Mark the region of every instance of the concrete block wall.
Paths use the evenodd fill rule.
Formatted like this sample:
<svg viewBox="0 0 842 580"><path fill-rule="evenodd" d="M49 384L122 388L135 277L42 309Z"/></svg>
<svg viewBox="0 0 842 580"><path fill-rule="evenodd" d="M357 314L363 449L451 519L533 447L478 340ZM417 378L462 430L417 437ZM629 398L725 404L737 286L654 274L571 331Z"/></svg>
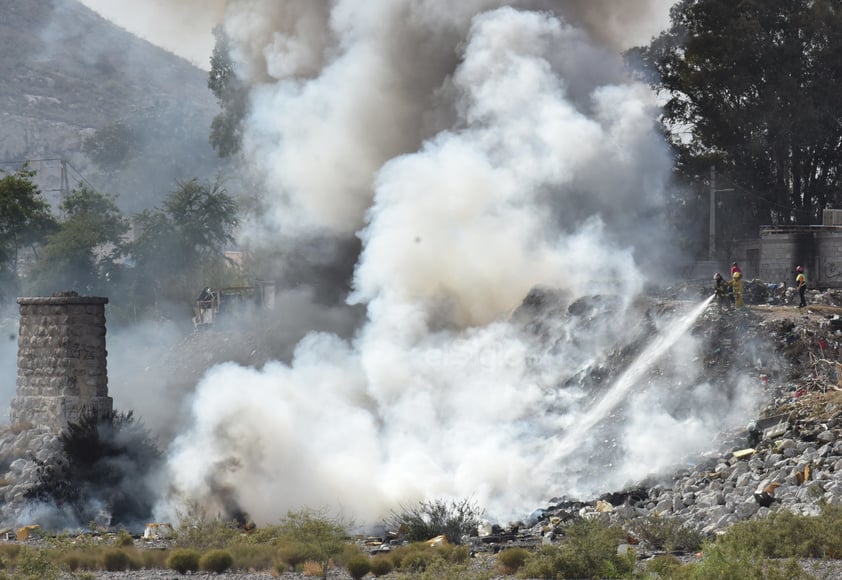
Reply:
<svg viewBox="0 0 842 580"><path fill-rule="evenodd" d="M842 232L828 232L821 235L820 239L817 263L817 279L822 287L837 288L842 288Z"/></svg>
<svg viewBox="0 0 842 580"><path fill-rule="evenodd" d="M100 297L84 297L68 291L49 297L18 298L20 313L17 389L11 404L11 422L18 425L25 424L47 426L58 432L70 422L76 422L87 409L102 415L112 412L113 404L107 389L105 306L109 299Z"/></svg>
<svg viewBox="0 0 842 580"><path fill-rule="evenodd" d="M787 286L795 286L795 265L802 265L805 269L809 288L842 288L842 227L816 227L809 230L774 230L760 233L760 261L758 277L765 282L770 283L785 282ZM740 258L746 258L741 253Z"/></svg>
<svg viewBox="0 0 842 580"><path fill-rule="evenodd" d="M776 283L785 282L787 286L794 286L794 276L795 258L797 240L795 234L785 234L764 235L761 239L760 266L760 279L768 283Z"/></svg>

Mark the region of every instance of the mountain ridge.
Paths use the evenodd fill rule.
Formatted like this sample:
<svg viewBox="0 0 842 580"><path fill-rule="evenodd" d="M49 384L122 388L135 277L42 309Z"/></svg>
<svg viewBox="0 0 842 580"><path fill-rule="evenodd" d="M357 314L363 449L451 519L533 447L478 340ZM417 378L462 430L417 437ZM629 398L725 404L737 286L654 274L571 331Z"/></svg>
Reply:
<svg viewBox="0 0 842 580"><path fill-rule="evenodd" d="M68 160L98 189L117 194L123 209L135 211L158 203L175 180L211 176L222 167L208 142L209 125L218 107L207 85L207 73L184 59L126 31L75 0L0 0L0 75L8 80L0 85L0 169L8 170L16 163L27 159L58 158ZM117 125L128 127L131 142L127 144L129 155L110 167L86 153L84 143L100 130Z"/></svg>

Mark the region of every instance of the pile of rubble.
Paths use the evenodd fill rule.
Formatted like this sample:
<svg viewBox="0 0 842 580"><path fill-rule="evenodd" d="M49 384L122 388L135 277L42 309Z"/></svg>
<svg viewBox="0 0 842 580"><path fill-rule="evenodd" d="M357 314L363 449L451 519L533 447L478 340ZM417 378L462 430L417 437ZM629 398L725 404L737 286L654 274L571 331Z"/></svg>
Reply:
<svg viewBox="0 0 842 580"><path fill-rule="evenodd" d="M27 492L37 483L39 475L38 469L40 463L48 463L59 454L60 444L58 437L49 427L26 425L11 425L0 430L0 464L2 471L0 478L0 522L17 524L31 521L32 505L27 497Z"/></svg>
<svg viewBox="0 0 842 580"><path fill-rule="evenodd" d="M793 289L751 281L745 285L748 308L741 310L721 309L713 303L691 331L705 340L705 371L711 380L728 376L733 370L752 372L768 401L756 420L735 431L716 434L710 450L663 474L622 491L583 501L556 497L548 506L535 510L527 520L481 534L474 543L481 549L497 550L510 545L531 545L556 541L566 524L578 518L603 518L632 532L654 518L669 518L704 537L712 537L736 522L762 518L774 510L786 509L796 514L818 515L822 504L842 505L842 353L842 291L809 291L807 309L796 308L798 297ZM706 289L701 289L700 295L709 295Z"/></svg>

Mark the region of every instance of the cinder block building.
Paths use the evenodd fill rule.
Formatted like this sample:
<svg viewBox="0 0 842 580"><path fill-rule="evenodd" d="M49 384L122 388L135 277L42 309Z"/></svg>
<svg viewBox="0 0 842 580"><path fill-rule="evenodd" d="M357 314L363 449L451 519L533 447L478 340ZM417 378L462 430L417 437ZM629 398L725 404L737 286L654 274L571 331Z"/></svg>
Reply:
<svg viewBox="0 0 842 580"><path fill-rule="evenodd" d="M739 262L746 278L758 278L768 283L784 282L789 286L794 286L795 268L798 264L804 267L809 288L842 288L842 210L825 210L822 225L804 226L764 226L760 228L759 237L753 240L746 240L736 245L733 259Z"/></svg>

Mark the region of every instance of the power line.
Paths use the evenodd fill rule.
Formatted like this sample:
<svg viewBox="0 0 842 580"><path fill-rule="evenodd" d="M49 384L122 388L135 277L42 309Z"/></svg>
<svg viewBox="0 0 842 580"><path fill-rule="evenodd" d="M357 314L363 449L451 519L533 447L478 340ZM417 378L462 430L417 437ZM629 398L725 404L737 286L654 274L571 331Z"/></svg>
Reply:
<svg viewBox="0 0 842 580"><path fill-rule="evenodd" d="M73 166L70 162L62 158L43 158L41 159L35 159L13 160L0 161L0 166L12 166L23 167L24 165L36 163L58 163L62 165L62 169L69 168L74 173L78 180L92 190L96 190L96 188L82 175L80 171ZM54 189L48 189L45 191L66 191L63 183L60 188Z"/></svg>
<svg viewBox="0 0 842 580"><path fill-rule="evenodd" d="M802 209L785 206L764 197L763 196L745 188L729 177L727 179L732 187L739 192L753 198L764 202L766 205L783 211L813 215L813 211L806 209Z"/></svg>

